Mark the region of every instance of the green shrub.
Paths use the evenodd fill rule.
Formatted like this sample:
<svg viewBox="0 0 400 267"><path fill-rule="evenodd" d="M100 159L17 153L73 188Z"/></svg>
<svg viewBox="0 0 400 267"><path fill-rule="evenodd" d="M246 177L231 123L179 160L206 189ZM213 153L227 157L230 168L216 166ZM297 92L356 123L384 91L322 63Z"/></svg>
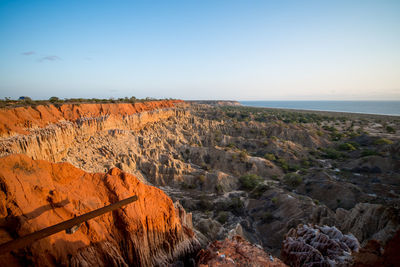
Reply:
<svg viewBox="0 0 400 267"><path fill-rule="evenodd" d="M243 213L243 209L244 205L240 198L236 197L231 199L230 203L228 203L228 209L233 213L236 215L242 214Z"/></svg>
<svg viewBox="0 0 400 267"><path fill-rule="evenodd" d="M235 144L231 143L226 146L233 149L237 148L236 147Z"/></svg>
<svg viewBox="0 0 400 267"><path fill-rule="evenodd" d="M295 188L299 186L302 182L302 178L299 174L295 173L289 173L285 175L283 181L284 179L284 183L289 186Z"/></svg>
<svg viewBox="0 0 400 267"><path fill-rule="evenodd" d="M376 140L375 140L374 144L376 145L380 145L393 144L393 141L390 140L385 138L381 138Z"/></svg>
<svg viewBox="0 0 400 267"><path fill-rule="evenodd" d="M342 139L345 135L342 133L340 133L336 131L332 132L331 133L331 140L334 141L338 141Z"/></svg>
<svg viewBox="0 0 400 267"><path fill-rule="evenodd" d="M275 161L276 159L275 155L271 153L266 153L264 156L264 158L271 161Z"/></svg>
<svg viewBox="0 0 400 267"><path fill-rule="evenodd" d="M271 178L272 180L279 181L278 175L272 175Z"/></svg>
<svg viewBox="0 0 400 267"><path fill-rule="evenodd" d="M199 202L198 203L198 209L204 211L209 211L213 209L213 205L211 201L207 200L205 197L201 197Z"/></svg>
<svg viewBox="0 0 400 267"><path fill-rule="evenodd" d="M294 172L298 170L300 170L300 166L296 164L292 165L289 165L288 170Z"/></svg>
<svg viewBox="0 0 400 267"><path fill-rule="evenodd" d="M241 188L248 191L255 189L262 181L262 178L257 175L253 174L246 174L248 175L244 175L239 178L239 181L241 185Z"/></svg>
<svg viewBox="0 0 400 267"><path fill-rule="evenodd" d="M327 158L334 159L339 159L344 158L344 154L338 151L333 148L328 148L323 150L325 154L323 155Z"/></svg>
<svg viewBox="0 0 400 267"><path fill-rule="evenodd" d="M262 194L270 188L268 185L260 184L251 192L251 197L256 199L260 198Z"/></svg>
<svg viewBox="0 0 400 267"><path fill-rule="evenodd" d="M396 131L393 127L389 126L386 126L386 130L388 133L392 133L392 134L396 133Z"/></svg>
<svg viewBox="0 0 400 267"><path fill-rule="evenodd" d="M289 170L289 166L287 162L284 160L286 159L280 158L277 160L278 165L285 171L288 171Z"/></svg>
<svg viewBox="0 0 400 267"><path fill-rule="evenodd" d="M51 103L55 103L59 101L59 98L54 96L52 97L50 97L49 100Z"/></svg>
<svg viewBox="0 0 400 267"><path fill-rule="evenodd" d="M339 149L341 150L350 151L354 151L358 149L352 144L350 143L344 143L340 145L339 144Z"/></svg>
<svg viewBox="0 0 400 267"><path fill-rule="evenodd" d="M204 184L205 180L206 182L206 177L204 175L200 175L197 177L201 184Z"/></svg>
<svg viewBox="0 0 400 267"><path fill-rule="evenodd" d="M273 197L271 200L271 201L273 204L277 204L278 200L277 197Z"/></svg>
<svg viewBox="0 0 400 267"><path fill-rule="evenodd" d="M220 184L219 184L215 186L215 191L216 189L217 194L222 194L224 192L223 189L222 185Z"/></svg>
<svg viewBox="0 0 400 267"><path fill-rule="evenodd" d="M246 160L248 155L246 151L241 151L239 154L239 158L241 161L245 161Z"/></svg>
<svg viewBox="0 0 400 267"><path fill-rule="evenodd" d="M220 211L217 216L216 220L222 224L223 224L227 221L228 217L228 212L224 211Z"/></svg>
<svg viewBox="0 0 400 267"><path fill-rule="evenodd" d="M376 150L372 150L366 149L367 150L363 150L361 153L361 157L371 156L375 155L379 155L379 154Z"/></svg>

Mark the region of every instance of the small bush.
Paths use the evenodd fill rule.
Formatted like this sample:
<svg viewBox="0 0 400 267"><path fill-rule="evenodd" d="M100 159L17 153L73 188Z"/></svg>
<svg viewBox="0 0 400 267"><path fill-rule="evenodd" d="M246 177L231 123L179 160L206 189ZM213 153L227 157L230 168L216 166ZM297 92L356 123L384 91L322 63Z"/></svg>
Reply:
<svg viewBox="0 0 400 267"><path fill-rule="evenodd" d="M223 189L222 185L220 184L219 184L215 186L215 191L216 189L217 194L222 194L224 192Z"/></svg>
<svg viewBox="0 0 400 267"><path fill-rule="evenodd" d="M396 131L393 127L389 126L386 126L386 130L387 132L392 134L396 133Z"/></svg>
<svg viewBox="0 0 400 267"><path fill-rule="evenodd" d="M205 180L206 182L206 177L204 175L200 175L197 177L201 184L204 184Z"/></svg>
<svg viewBox="0 0 400 267"><path fill-rule="evenodd" d="M233 149L237 148L236 147L235 144L231 143L226 146Z"/></svg>
<svg viewBox="0 0 400 267"><path fill-rule="evenodd" d="M247 174L249 175L244 175L239 178L239 181L241 185L241 188L248 191L255 189L262 181L262 178L257 175L253 174Z"/></svg>
<svg viewBox="0 0 400 267"><path fill-rule="evenodd" d="M223 224L227 221L228 217L228 212L224 211L220 211L217 216L216 220L222 224Z"/></svg>
<svg viewBox="0 0 400 267"><path fill-rule="evenodd" d="M244 205L240 198L236 197L234 199L233 197L228 205L228 209L233 213L236 215L239 215L243 213L243 209Z"/></svg>
<svg viewBox="0 0 400 267"><path fill-rule="evenodd" d="M266 153L264 156L264 158L271 161L275 161L276 159L275 155L271 153Z"/></svg>
<svg viewBox="0 0 400 267"><path fill-rule="evenodd" d="M390 140L385 138L381 138L376 140L375 140L374 144L377 145L388 145L393 144L393 141Z"/></svg>
<svg viewBox="0 0 400 267"><path fill-rule="evenodd" d="M263 195L262 194L270 188L268 185L261 184L257 186L251 193L251 197L254 198L258 199L259 198Z"/></svg>
<svg viewBox="0 0 400 267"><path fill-rule="evenodd" d="M239 154L239 158L241 161L245 161L246 160L248 155L246 151L241 151Z"/></svg>
<svg viewBox="0 0 400 267"><path fill-rule="evenodd" d="M288 171L289 170L289 166L287 162L286 163L285 159L281 158L277 160L278 165L285 171Z"/></svg>
<svg viewBox="0 0 400 267"><path fill-rule="evenodd" d="M52 97L50 97L49 100L51 103L55 103L59 101L59 98L54 96Z"/></svg>
<svg viewBox="0 0 400 267"><path fill-rule="evenodd" d="M271 200L271 201L273 204L277 204L278 200L277 197L273 197Z"/></svg>
<svg viewBox="0 0 400 267"><path fill-rule="evenodd" d="M273 141L277 141L278 139L276 136L272 136L271 139Z"/></svg>
<svg viewBox="0 0 400 267"><path fill-rule="evenodd" d="M352 144L350 143L344 143L340 145L339 144L339 148L340 150L349 151L354 151L358 149Z"/></svg>
<svg viewBox="0 0 400 267"><path fill-rule="evenodd" d="M338 141L342 139L345 135L342 133L340 133L336 131L332 132L331 133L331 140L334 141Z"/></svg>
<svg viewBox="0 0 400 267"><path fill-rule="evenodd" d="M198 204L198 209L204 211L211 211L213 209L213 205L211 201L207 200L205 197L201 197L201 198Z"/></svg>
<svg viewBox="0 0 400 267"><path fill-rule="evenodd" d="M302 182L302 178L299 174L295 173L289 173L284 176L284 183L291 187L295 188L299 186Z"/></svg>
<svg viewBox="0 0 400 267"><path fill-rule="evenodd" d="M367 150L363 150L361 153L361 157L371 156L375 155L379 155L379 154L376 150L372 150L366 149Z"/></svg>
<svg viewBox="0 0 400 267"><path fill-rule="evenodd" d="M324 153L324 157L332 159L340 159L344 157L344 154L332 148L326 148L328 149L324 149L325 155Z"/></svg>

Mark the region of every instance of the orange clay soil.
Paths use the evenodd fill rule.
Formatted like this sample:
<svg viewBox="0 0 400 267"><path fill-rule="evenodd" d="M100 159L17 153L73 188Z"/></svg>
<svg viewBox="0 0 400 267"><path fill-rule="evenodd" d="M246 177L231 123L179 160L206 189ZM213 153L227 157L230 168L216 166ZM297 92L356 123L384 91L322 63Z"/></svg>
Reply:
<svg viewBox="0 0 400 267"><path fill-rule="evenodd" d="M61 120L74 121L80 118L89 117L93 118L108 115L123 116L130 115L141 112L173 107L177 103L184 102L181 100L164 100L160 101L152 101L132 104L128 103L102 104L66 104L62 105L58 108L53 105L41 105L34 107L0 108L0 135L9 135L15 133L24 134L28 133L27 129L37 127L41 128L46 126L51 123L55 123Z"/></svg>
<svg viewBox="0 0 400 267"><path fill-rule="evenodd" d="M174 258L193 251L198 244L191 229L182 223L186 218L180 218L170 198L162 191L154 187L143 184L135 177L116 168L110 170L107 174L97 173L87 173L67 163L52 163L40 160L33 160L24 155L17 154L0 158L0 244L44 228L53 225L134 195L138 196L138 201L83 223L74 234L58 233L38 241L24 249L0 256L0 266L22 266L26 265L43 266L67 265L78 266L124 266L128 265L143 266L162 265Z"/></svg>
<svg viewBox="0 0 400 267"><path fill-rule="evenodd" d="M207 248L200 251L197 256L198 267L239 267L241 266L246 267L250 266L269 267L287 267L284 263L277 258L270 256L263 250L245 240L239 236L234 236L231 238L227 238L222 241L215 241L208 246Z"/></svg>

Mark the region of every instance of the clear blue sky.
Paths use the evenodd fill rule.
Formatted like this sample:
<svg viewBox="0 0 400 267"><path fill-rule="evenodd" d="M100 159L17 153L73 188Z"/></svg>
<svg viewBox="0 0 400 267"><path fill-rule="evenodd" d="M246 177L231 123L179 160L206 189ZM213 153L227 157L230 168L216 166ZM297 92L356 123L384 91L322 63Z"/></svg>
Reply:
<svg viewBox="0 0 400 267"><path fill-rule="evenodd" d="M131 96L160 98L262 100L347 99L351 100L380 99L400 100L400 1L377 0L373 1L307 1L197 0L87 1L0 1L0 98L27 95L35 99L46 99L52 96L65 97L97 97L102 98Z"/></svg>

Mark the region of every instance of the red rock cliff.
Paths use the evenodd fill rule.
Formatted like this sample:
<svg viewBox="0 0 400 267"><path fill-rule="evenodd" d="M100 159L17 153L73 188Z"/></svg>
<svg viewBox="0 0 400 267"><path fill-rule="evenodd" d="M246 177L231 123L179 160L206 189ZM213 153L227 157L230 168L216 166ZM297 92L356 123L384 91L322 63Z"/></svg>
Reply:
<svg viewBox="0 0 400 267"><path fill-rule="evenodd" d="M198 244L190 227L191 217L175 208L172 200L159 189L143 184L135 177L116 168L110 170L107 174L95 173L87 173L67 163L52 163L40 160L33 160L24 155L11 155L0 159L0 243L2 243L72 218L134 195L139 197L138 201L119 209L83 223L77 232L70 234L61 232L41 240L16 252L0 255L0 266L22 266L26 265L45 266L65 265L72 266L143 266L162 265L186 253L192 252Z"/></svg>
<svg viewBox="0 0 400 267"><path fill-rule="evenodd" d="M23 107L11 109L0 109L0 156L22 153L27 155L35 159L42 159L57 162L61 161L66 155L69 148L77 136L88 139L98 131L104 131L116 129L123 130L139 130L149 124L164 120L174 116L180 116L181 112L174 108L175 104L183 102L176 100L174 101L156 101L133 104L79 104L81 105L69 104L63 105L58 108L51 106Z"/></svg>
<svg viewBox="0 0 400 267"><path fill-rule="evenodd" d="M69 121L76 121L82 118L96 118L106 116L116 116L120 117L124 116L128 116L146 111L149 111L174 107L174 104L184 102L180 100L168 100L163 101L153 101L131 104L127 103L107 104L63 104L58 108L53 105L41 105L34 107L30 107L6 108L0 109L0 135L11 135L15 133L24 134L28 134L30 128L42 128L51 123L56 123L62 120Z"/></svg>

